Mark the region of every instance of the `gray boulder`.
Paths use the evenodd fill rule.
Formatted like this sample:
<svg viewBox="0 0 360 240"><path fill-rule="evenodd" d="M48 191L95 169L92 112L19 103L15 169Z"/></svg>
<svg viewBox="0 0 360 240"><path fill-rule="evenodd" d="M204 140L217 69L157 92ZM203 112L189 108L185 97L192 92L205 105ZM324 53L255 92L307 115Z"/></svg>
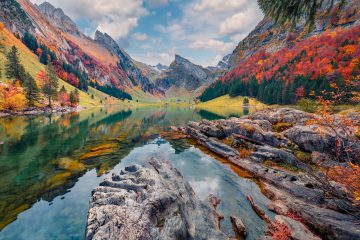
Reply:
<svg viewBox="0 0 360 240"><path fill-rule="evenodd" d="M185 182L181 174L166 161L160 162L152 159L149 163L149 167L134 166L128 167L118 175L114 175L101 183L100 187L95 188L91 198L86 233L86 239L105 239L109 240L124 239L213 239L228 239L228 237L218 229L218 215L214 217L214 206L200 200L195 194L193 190L187 182Z"/></svg>

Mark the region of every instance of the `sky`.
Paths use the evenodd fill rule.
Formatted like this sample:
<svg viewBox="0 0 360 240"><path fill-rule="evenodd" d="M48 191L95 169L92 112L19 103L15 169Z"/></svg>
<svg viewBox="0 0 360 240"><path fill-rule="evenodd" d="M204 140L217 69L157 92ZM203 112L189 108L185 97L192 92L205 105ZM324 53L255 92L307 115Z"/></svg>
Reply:
<svg viewBox="0 0 360 240"><path fill-rule="evenodd" d="M214 66L226 55L232 52L240 41L245 38L263 17L256 0L76 0L46 0L56 7L62 8L67 15L71 17L81 30L89 36L93 37L96 29L109 34L129 53L131 57L139 61L152 65L159 63L169 65L174 59L174 55L178 54L197 64L204 66ZM30 0L35 3L40 4L44 0Z"/></svg>

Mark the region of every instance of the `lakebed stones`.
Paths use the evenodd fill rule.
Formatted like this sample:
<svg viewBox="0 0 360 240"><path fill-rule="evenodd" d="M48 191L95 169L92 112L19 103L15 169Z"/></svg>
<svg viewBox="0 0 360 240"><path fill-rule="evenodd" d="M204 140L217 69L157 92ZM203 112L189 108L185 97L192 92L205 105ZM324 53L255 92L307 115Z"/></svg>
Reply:
<svg viewBox="0 0 360 240"><path fill-rule="evenodd" d="M226 235L219 230L218 221L219 214L214 214L216 211L217 200L211 197L212 204L201 201L195 194L189 184L185 182L181 174L166 161L159 162L159 161L152 159L147 167L135 166L128 167L118 175L114 175L103 182L93 192L89 209L86 235L86 239L188 239L229 239Z"/></svg>

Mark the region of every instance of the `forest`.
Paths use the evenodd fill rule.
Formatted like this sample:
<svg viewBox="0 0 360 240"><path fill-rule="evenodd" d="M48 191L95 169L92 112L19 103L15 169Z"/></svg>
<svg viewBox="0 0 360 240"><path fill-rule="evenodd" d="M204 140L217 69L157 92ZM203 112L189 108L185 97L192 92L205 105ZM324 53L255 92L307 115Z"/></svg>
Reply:
<svg viewBox="0 0 360 240"><path fill-rule="evenodd" d="M291 46L272 53L261 51L248 58L237 66L218 81L213 84L199 97L200 101L207 101L226 94L233 96L241 95L254 97L266 103L273 104L288 104L293 103L303 98L313 98L324 95L335 86L345 93L346 97L341 100L342 102L355 103L359 100L355 91L359 80L360 67L359 63L360 49L359 40L360 26L351 29L347 29L336 31L327 31L321 35L315 36L299 41L289 35L288 40Z"/></svg>

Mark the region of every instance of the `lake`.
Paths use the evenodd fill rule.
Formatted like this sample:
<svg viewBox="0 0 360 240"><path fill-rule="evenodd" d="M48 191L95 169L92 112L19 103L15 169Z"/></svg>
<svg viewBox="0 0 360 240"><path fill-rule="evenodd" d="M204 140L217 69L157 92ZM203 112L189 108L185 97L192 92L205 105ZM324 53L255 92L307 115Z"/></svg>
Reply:
<svg viewBox="0 0 360 240"><path fill-rule="evenodd" d="M107 176L113 172L118 172L126 166L133 164L141 164L152 157L169 159L191 185L200 198L204 199L212 193L222 200L218 210L226 216L221 229L233 236L229 215L240 216L248 227L249 239L255 239L265 232L265 223L256 216L246 199L246 195L252 195L255 201L264 209L269 201L261 192L257 184L251 180L243 177L240 170L226 162L218 160L195 145L185 139L175 140L168 135L171 126L183 126L190 121L198 121L202 119L214 120L224 117L208 111L185 108L168 107L166 108L148 107L129 109L120 109L114 108L96 108L76 113L60 114L44 116L0 118L0 239L84 239L86 225L88 205L92 189L96 187ZM232 115L236 116L250 112L246 109Z"/></svg>

